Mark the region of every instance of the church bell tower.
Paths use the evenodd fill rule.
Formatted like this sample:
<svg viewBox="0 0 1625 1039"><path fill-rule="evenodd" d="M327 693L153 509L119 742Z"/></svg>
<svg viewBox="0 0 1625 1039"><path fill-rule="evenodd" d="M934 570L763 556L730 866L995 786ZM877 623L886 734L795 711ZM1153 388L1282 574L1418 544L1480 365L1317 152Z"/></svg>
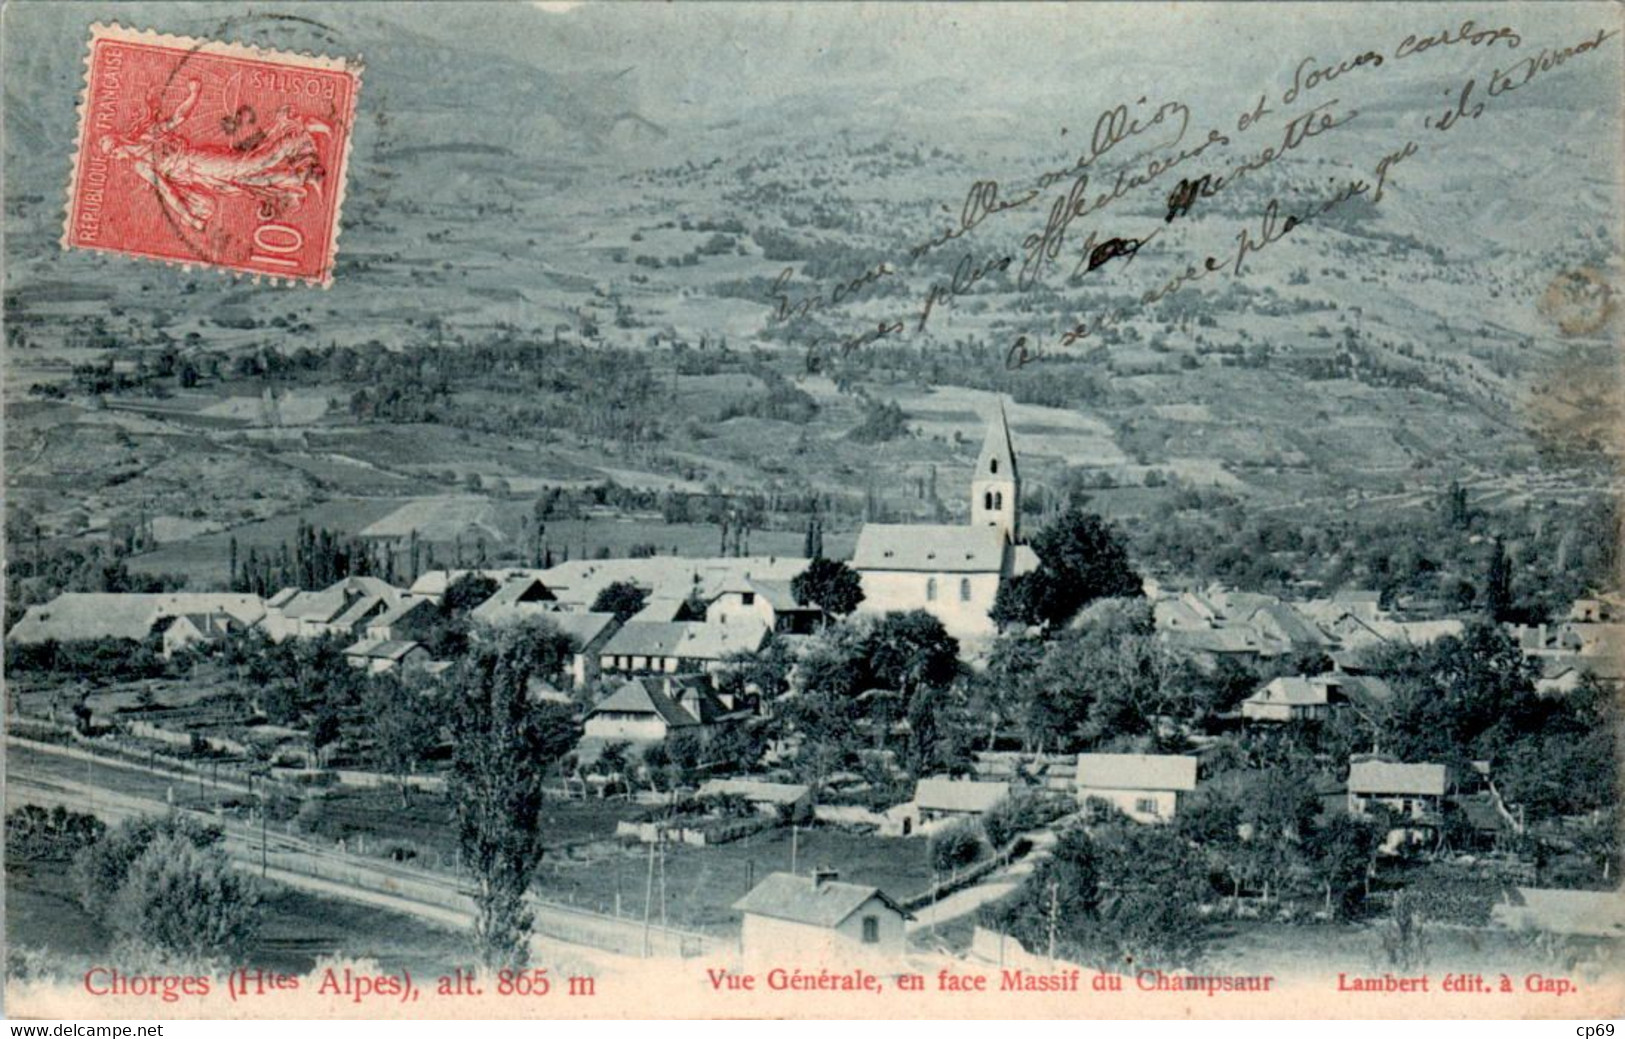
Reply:
<svg viewBox="0 0 1625 1039"><path fill-rule="evenodd" d="M991 525L1003 530L1008 541L1013 544L1019 541L1019 501L1020 485L1016 462L1003 403L1001 396L996 415L990 423L977 461L972 480L971 522L973 526Z"/></svg>

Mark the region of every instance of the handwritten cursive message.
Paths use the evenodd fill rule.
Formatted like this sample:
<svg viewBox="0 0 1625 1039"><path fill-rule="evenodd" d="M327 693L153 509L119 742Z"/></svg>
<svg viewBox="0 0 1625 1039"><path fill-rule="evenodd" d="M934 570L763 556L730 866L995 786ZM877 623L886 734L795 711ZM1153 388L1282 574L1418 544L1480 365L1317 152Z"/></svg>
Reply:
<svg viewBox="0 0 1625 1039"><path fill-rule="evenodd" d="M1040 164L1036 172L974 179L951 221L904 242L892 257L824 286L802 289L793 265L778 271L769 294L769 325L811 316L839 317L853 304L880 305L869 290L883 281L907 284L910 308L867 319L855 332L818 337L807 345L807 369L814 372L877 342L925 333L940 314L965 298L985 293L1016 314L1055 308L1052 293L1077 288L1109 271L1136 271L1153 256L1145 281L1131 297L1075 314L1052 329L1028 328L1012 336L1002 355L1011 370L1056 356L1195 284L1243 275L1252 263L1303 228L1353 206L1378 206L1396 189L1397 176L1464 126L1495 112L1508 96L1603 47L1619 30L1599 29L1570 40L1534 45L1512 26L1467 22L1431 31L1408 31L1328 57L1310 53L1291 61L1287 75L1257 91L1255 101L1225 117L1204 122L1192 100L1145 95L1101 109L1080 152L1063 164ZM1477 68L1466 74L1443 72L1421 89L1438 92L1408 101L1409 114L1394 121L1392 99L1363 96L1391 77L1449 55L1462 55ZM1189 239L1173 229L1212 223L1239 207L1253 211L1223 232L1229 244L1188 253ZM1311 161L1343 172L1316 176L1317 188L1282 195L1280 170ZM1370 120L1370 129L1347 140L1336 156L1321 148ZM1024 306L1019 299L1045 288L1044 307ZM1420 78L1412 73L1393 84L1412 91Z"/></svg>

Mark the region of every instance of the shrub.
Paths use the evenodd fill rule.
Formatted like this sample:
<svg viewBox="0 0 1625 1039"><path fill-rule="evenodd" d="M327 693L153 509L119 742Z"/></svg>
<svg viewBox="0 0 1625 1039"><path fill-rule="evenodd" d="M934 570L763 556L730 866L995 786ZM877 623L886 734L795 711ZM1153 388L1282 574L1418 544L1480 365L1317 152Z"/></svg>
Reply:
<svg viewBox="0 0 1625 1039"><path fill-rule="evenodd" d="M99 840L105 832L106 826L93 815L69 811L61 805L49 810L37 805L25 805L6 816L5 845L7 857L19 861L70 861L83 849Z"/></svg>
<svg viewBox="0 0 1625 1039"><path fill-rule="evenodd" d="M174 837L200 848L215 846L222 840L220 829L203 826L180 815L156 818L141 818L129 820L82 849L74 858L73 875L79 889L81 904L88 913L103 919L125 882L132 866L154 842L163 837Z"/></svg>
<svg viewBox="0 0 1625 1039"><path fill-rule="evenodd" d="M930 860L934 871L941 873L948 873L973 863L983 856L986 847L978 827L973 823L959 821L944 827L931 836L929 850Z"/></svg>
<svg viewBox="0 0 1625 1039"><path fill-rule="evenodd" d="M1022 792L1018 793L997 804L982 816L981 823L988 842L995 851L1002 849L1019 834L1042 826L1070 811L1070 800Z"/></svg>
<svg viewBox="0 0 1625 1039"><path fill-rule="evenodd" d="M161 962L193 967L216 966L240 961L259 925L258 892L253 878L233 870L224 852L216 847L200 847L184 836L165 834L157 836L131 864L110 910L111 925L122 943Z"/></svg>

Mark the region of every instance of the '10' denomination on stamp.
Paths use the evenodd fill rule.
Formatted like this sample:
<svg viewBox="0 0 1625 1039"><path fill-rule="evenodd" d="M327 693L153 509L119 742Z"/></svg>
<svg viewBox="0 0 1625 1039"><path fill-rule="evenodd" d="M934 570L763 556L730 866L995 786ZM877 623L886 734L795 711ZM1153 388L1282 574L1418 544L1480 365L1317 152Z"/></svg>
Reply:
<svg viewBox="0 0 1625 1039"><path fill-rule="evenodd" d="M358 62L98 25L92 27L62 244L66 248L90 249L326 285L331 284L361 70Z"/></svg>

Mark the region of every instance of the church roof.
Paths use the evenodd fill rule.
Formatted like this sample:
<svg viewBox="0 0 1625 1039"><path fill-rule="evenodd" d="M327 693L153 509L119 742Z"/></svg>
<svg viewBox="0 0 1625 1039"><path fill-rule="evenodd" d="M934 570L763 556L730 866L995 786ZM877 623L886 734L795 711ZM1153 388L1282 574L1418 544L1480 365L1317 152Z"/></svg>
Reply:
<svg viewBox="0 0 1625 1039"><path fill-rule="evenodd" d="M1006 542L1003 530L992 526L981 527L922 524L883 524L867 523L860 531L853 557L853 568L860 570L896 570L953 573L1003 573Z"/></svg>
<svg viewBox="0 0 1625 1039"><path fill-rule="evenodd" d="M996 414L990 423L976 465L977 478L984 478L993 473L1011 480L1018 480L1016 460L1002 398L998 402Z"/></svg>

